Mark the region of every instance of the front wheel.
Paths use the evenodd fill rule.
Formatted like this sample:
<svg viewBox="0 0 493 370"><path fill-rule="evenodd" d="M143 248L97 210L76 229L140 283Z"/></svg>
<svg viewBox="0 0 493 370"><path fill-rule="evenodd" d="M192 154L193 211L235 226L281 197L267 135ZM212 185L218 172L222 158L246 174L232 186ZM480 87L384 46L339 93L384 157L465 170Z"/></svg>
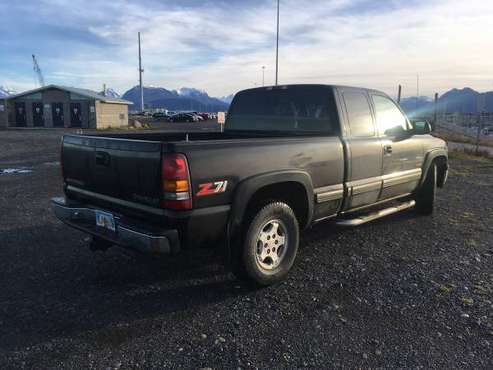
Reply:
<svg viewBox="0 0 493 370"><path fill-rule="evenodd" d="M415 197L416 205L416 209L418 213L425 215L429 215L433 213L435 205L436 192L437 186L437 167L435 163L433 163L428 170L425 180Z"/></svg>
<svg viewBox="0 0 493 370"><path fill-rule="evenodd" d="M280 282L286 277L294 263L297 254L299 242L299 226L298 221L293 211L287 204L280 202L273 202L265 206L258 211L249 224L244 241L240 264L242 269L247 277L259 285L267 286Z"/></svg>

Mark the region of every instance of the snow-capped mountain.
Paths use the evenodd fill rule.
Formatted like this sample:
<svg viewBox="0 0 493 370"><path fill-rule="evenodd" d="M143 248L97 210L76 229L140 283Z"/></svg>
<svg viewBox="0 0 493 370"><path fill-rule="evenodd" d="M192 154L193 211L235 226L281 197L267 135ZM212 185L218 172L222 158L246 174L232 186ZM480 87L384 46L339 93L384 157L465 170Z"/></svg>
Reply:
<svg viewBox="0 0 493 370"><path fill-rule="evenodd" d="M147 106L153 108L164 108L172 110L209 111L214 112L227 110L229 104L208 95L207 92L198 89L185 87L177 90L170 90L160 87L145 86L144 89L144 101ZM136 106L140 106L140 90L137 85L123 94L122 98L133 102Z"/></svg>
<svg viewBox="0 0 493 370"><path fill-rule="evenodd" d="M215 104L215 105L220 104L225 104L229 105L233 97L232 95L230 101L226 101L221 98L216 98L209 96L207 92L203 90L196 89L196 88L183 87L174 91L180 98L186 98L193 99L201 103L206 105Z"/></svg>
<svg viewBox="0 0 493 370"><path fill-rule="evenodd" d="M106 91L101 91L100 94L110 97L116 98L120 98L121 97L114 89L110 88L106 88Z"/></svg>
<svg viewBox="0 0 493 370"><path fill-rule="evenodd" d="M230 94L232 95L225 96L218 98L220 100L228 104L231 104L232 101L235 95L236 94Z"/></svg>
<svg viewBox="0 0 493 370"><path fill-rule="evenodd" d="M176 89L176 93L181 96L190 97L198 97L207 96L208 98L208 94L205 91L193 88L183 87L177 90Z"/></svg>
<svg viewBox="0 0 493 370"><path fill-rule="evenodd" d="M10 88L2 86L0 86L0 98L7 97L11 95L15 95L16 93L16 91Z"/></svg>

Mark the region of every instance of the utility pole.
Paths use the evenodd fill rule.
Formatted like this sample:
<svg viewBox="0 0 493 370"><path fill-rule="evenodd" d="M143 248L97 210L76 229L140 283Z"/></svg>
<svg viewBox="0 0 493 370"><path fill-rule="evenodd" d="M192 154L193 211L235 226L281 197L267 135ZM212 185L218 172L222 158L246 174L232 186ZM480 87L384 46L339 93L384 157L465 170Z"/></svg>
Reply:
<svg viewBox="0 0 493 370"><path fill-rule="evenodd" d="M262 67L262 86L265 86L265 68L267 67L263 66Z"/></svg>
<svg viewBox="0 0 493 370"><path fill-rule="evenodd" d="M435 130L437 125L438 109L438 102L439 94L437 93L435 93L434 100L434 111L433 126L433 130Z"/></svg>
<svg viewBox="0 0 493 370"><path fill-rule="evenodd" d="M479 150L480 141L482 125L482 114L485 110L485 96L486 95L482 94L478 96L478 109L477 109L479 112L477 122L477 126L476 149L475 148L476 155L478 154Z"/></svg>
<svg viewBox="0 0 493 370"><path fill-rule="evenodd" d="M280 6L280 0L277 0L277 27L276 46L276 71L275 84L277 87L278 83L279 61L279 26Z"/></svg>
<svg viewBox="0 0 493 370"><path fill-rule="evenodd" d="M143 88L142 75L144 71L142 68L141 48L141 41L140 32L138 32L138 43L139 63L139 80L140 94L140 98L141 112L145 111L144 110L144 92Z"/></svg>
<svg viewBox="0 0 493 370"><path fill-rule="evenodd" d="M402 92L402 87L399 83L398 88L398 92L397 101L400 105Z"/></svg>
<svg viewBox="0 0 493 370"><path fill-rule="evenodd" d="M476 156L479 152L479 150L481 131L481 114L478 115L477 124L477 130L476 145L475 152Z"/></svg>
<svg viewBox="0 0 493 370"><path fill-rule="evenodd" d="M417 75L416 86L417 90L416 91L416 105L415 107L417 112L418 107L419 93L420 93L419 90L419 74Z"/></svg>

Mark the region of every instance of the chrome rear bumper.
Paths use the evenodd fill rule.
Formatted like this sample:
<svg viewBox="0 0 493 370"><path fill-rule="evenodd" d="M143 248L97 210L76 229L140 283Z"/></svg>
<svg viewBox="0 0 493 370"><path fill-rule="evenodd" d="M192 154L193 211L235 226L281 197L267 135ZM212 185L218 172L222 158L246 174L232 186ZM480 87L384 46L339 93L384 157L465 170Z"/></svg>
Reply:
<svg viewBox="0 0 493 370"><path fill-rule="evenodd" d="M114 244L133 249L146 253L153 253L162 254L177 253L180 249L179 239L177 230L163 230L158 232L145 230L132 224L127 220L123 221L121 217L114 215L116 229L115 232L96 226L96 216L95 214L98 209L75 203L68 203L65 198L51 198L52 209L59 220L70 226L99 238L106 240Z"/></svg>

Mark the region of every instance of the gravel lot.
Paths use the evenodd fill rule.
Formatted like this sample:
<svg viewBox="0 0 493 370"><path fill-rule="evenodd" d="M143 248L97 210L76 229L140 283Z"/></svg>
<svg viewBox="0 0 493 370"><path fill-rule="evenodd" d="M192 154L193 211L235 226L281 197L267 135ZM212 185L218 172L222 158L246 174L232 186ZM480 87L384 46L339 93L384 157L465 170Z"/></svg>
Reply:
<svg viewBox="0 0 493 370"><path fill-rule="evenodd" d="M305 368L360 367L493 368L493 161L473 159L463 156L451 158L452 171L446 188L438 193L438 208L434 217L417 217L412 210L355 229L343 229L330 222L320 224L303 234L300 254L289 279L280 285L256 291L225 273L214 256L202 253L186 258L151 258L114 248L105 253L89 251L86 235L60 224L50 212L49 198L61 194L57 149L62 131L0 131L0 368L66 368L70 369L185 368ZM24 173L1 173L8 168L32 170Z"/></svg>

